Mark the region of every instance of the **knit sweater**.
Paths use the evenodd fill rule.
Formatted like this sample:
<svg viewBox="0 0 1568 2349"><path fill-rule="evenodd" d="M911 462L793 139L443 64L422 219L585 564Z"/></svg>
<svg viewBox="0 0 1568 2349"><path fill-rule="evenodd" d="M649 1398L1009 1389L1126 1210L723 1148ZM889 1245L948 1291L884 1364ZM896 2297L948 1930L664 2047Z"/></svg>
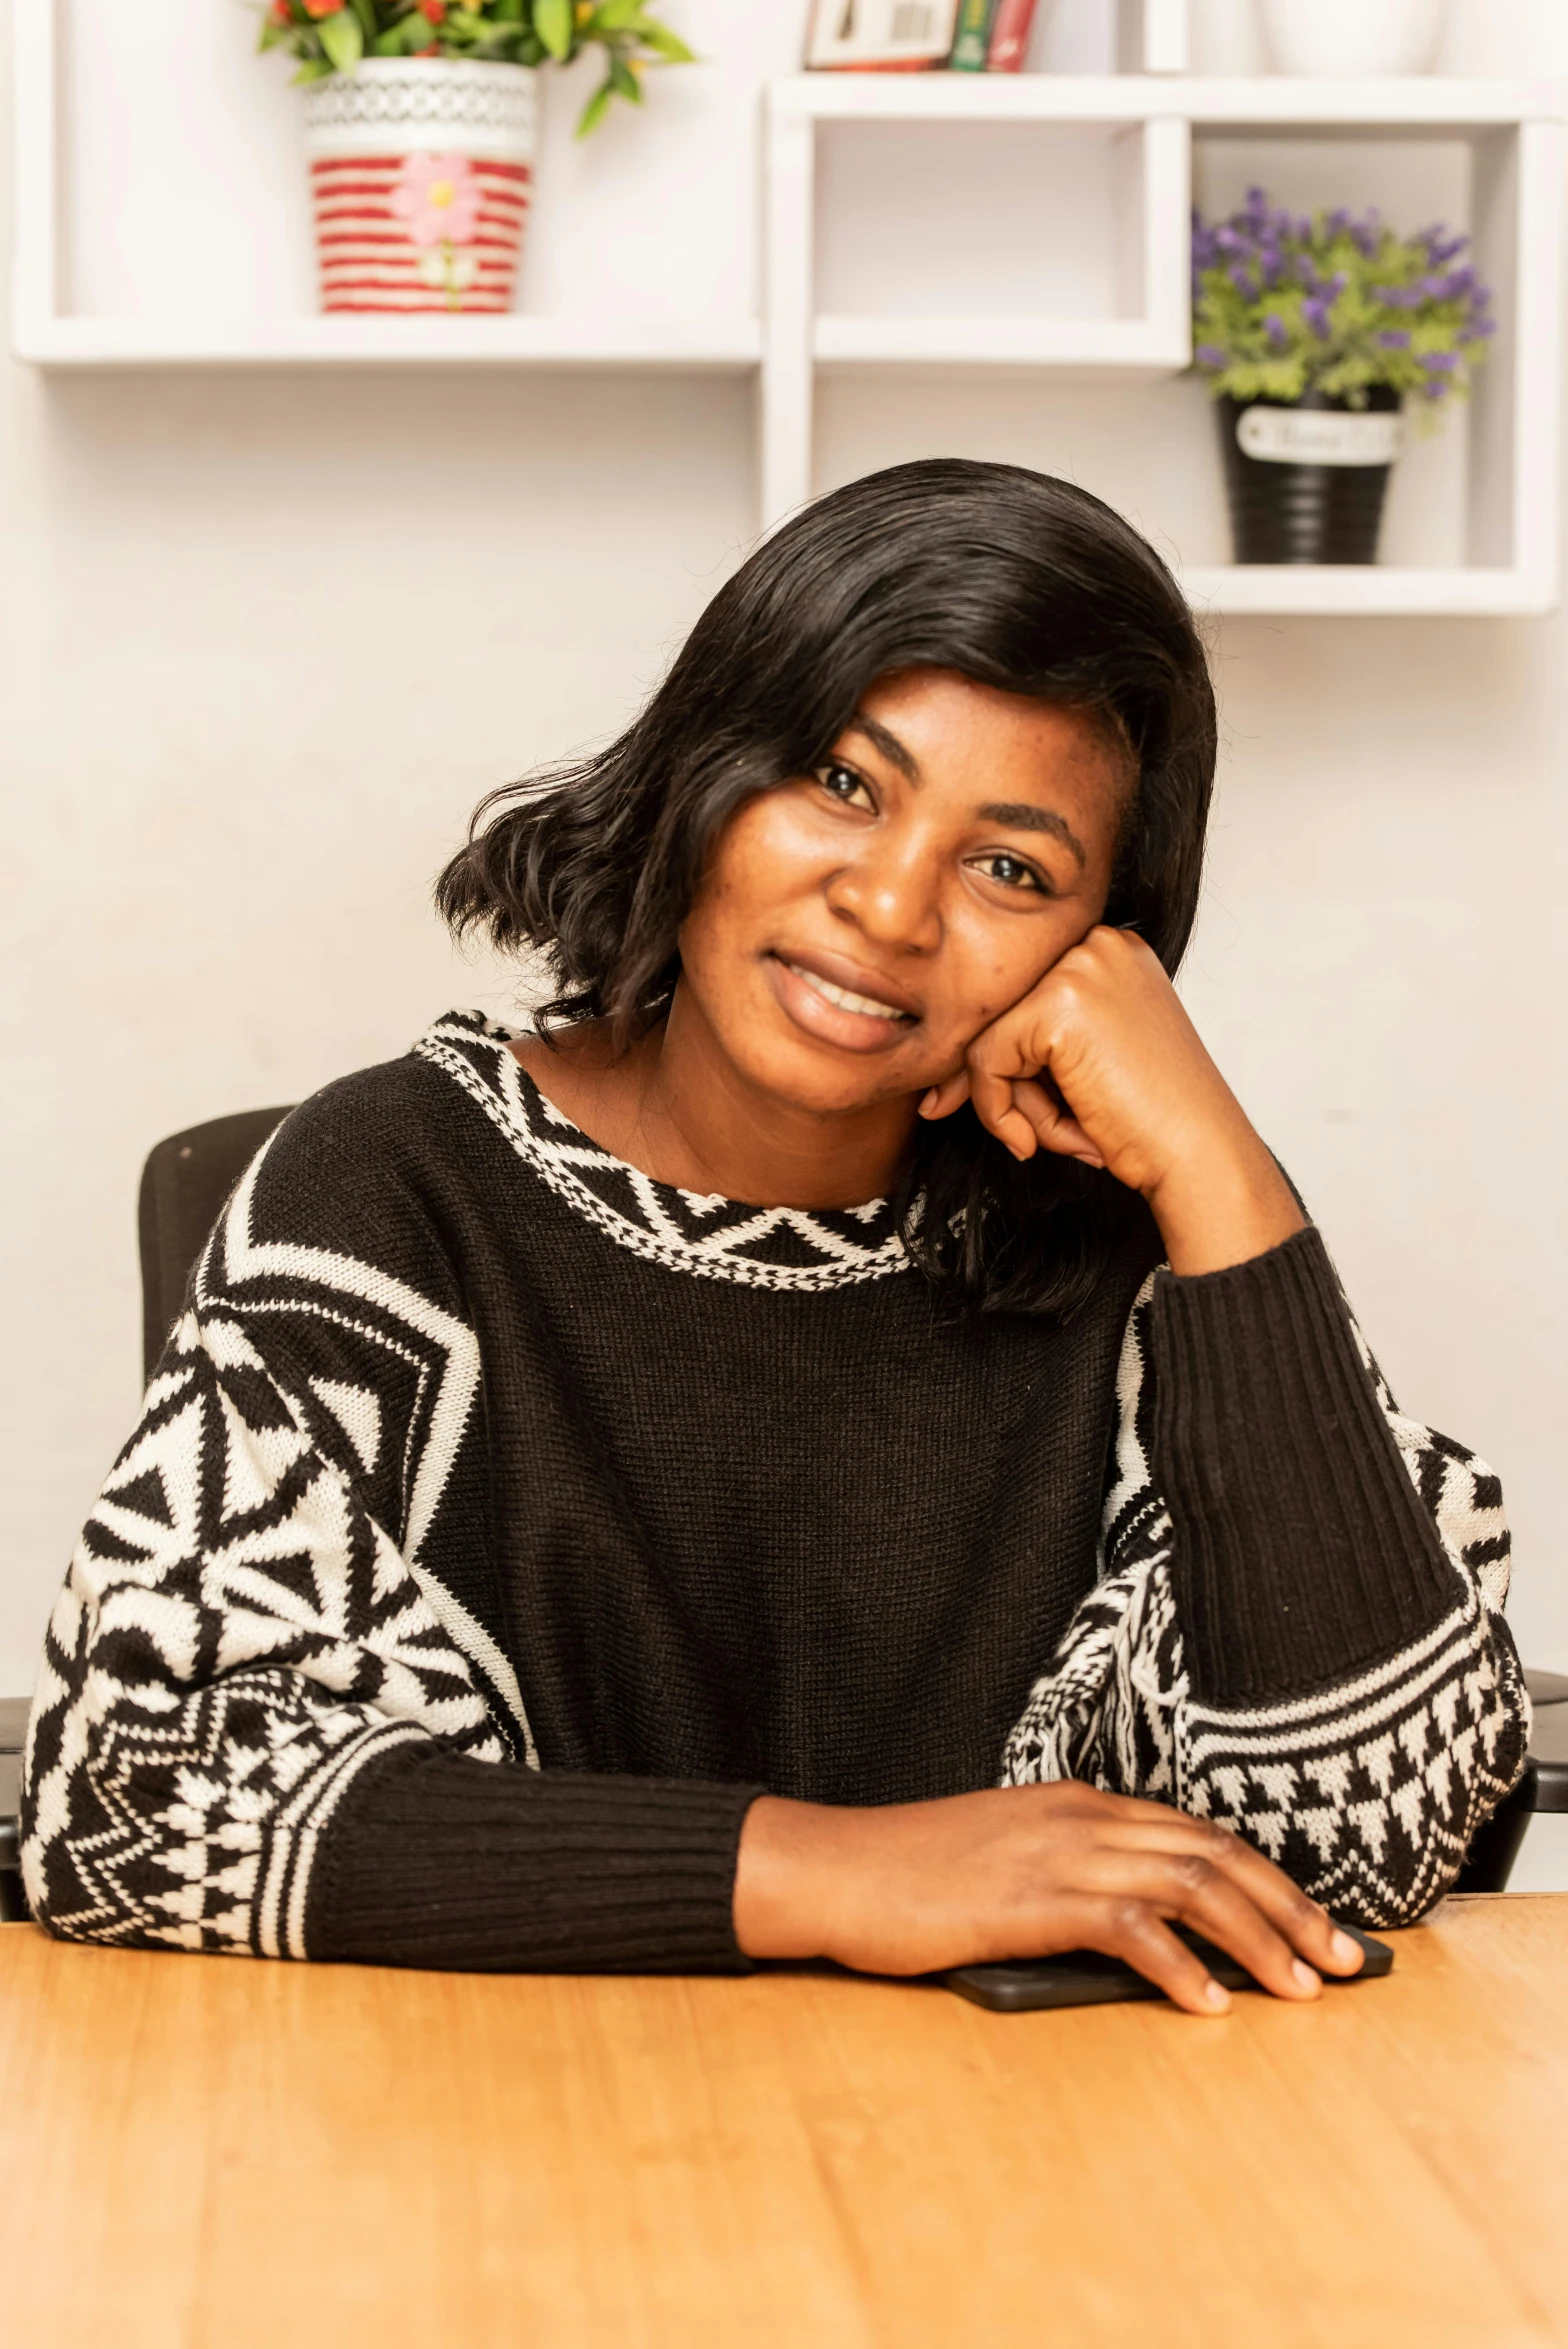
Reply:
<svg viewBox="0 0 1568 2349"><path fill-rule="evenodd" d="M251 1165L217 1224L130 1439L86 1526L51 1623L26 1756L22 1864L35 1913L59 1935L126 1945L469 1967L696 1969L741 1965L731 1909L739 1827L757 1792L868 1805L1068 1775L1231 1822L1340 1913L1371 1924L1412 1920L1452 1881L1471 1835L1523 1767L1529 1709L1502 1614L1509 1554L1497 1478L1461 1446L1399 1415L1357 1332L1315 1229L1226 1272L1176 1279L1140 1209L1086 1307L1062 1326L1026 1314L944 1319L881 1201L841 1212L762 1209L661 1185L590 1141L538 1092L495 1024L453 1013L402 1059L331 1086L291 1115Z"/></svg>

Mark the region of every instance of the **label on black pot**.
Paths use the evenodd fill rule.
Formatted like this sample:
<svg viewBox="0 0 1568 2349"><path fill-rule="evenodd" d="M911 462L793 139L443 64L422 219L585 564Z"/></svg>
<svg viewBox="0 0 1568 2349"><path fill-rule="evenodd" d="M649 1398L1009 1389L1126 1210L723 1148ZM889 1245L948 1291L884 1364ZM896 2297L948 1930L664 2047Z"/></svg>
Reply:
<svg viewBox="0 0 1568 2349"><path fill-rule="evenodd" d="M1357 467L1387 466L1399 456L1404 442L1404 419L1398 411L1358 412L1256 405L1244 409L1236 424L1236 441L1244 456L1267 463Z"/></svg>

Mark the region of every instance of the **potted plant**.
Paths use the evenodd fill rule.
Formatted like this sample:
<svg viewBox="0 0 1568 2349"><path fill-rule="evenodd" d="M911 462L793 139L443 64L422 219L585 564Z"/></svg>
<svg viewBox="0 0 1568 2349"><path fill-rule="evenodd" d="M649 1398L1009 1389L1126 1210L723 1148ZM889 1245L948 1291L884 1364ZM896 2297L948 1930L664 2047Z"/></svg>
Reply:
<svg viewBox="0 0 1568 2349"><path fill-rule="evenodd" d="M297 60L296 82L302 82L324 310L504 312L510 306L535 157L536 69L596 46L604 57L605 75L582 111L577 134L591 132L616 96L640 103L642 71L650 61L689 62L691 50L636 0L277 0L269 0L261 30L261 50L284 49Z"/></svg>
<svg viewBox="0 0 1568 2349"><path fill-rule="evenodd" d="M1372 211L1357 219L1343 208L1308 217L1276 208L1254 187L1243 210L1212 226L1194 213L1194 360L1216 400L1238 563L1373 563L1390 468L1402 445L1406 416L1432 426L1463 393L1494 329L1488 291L1463 257L1470 240L1438 225L1401 239Z"/></svg>

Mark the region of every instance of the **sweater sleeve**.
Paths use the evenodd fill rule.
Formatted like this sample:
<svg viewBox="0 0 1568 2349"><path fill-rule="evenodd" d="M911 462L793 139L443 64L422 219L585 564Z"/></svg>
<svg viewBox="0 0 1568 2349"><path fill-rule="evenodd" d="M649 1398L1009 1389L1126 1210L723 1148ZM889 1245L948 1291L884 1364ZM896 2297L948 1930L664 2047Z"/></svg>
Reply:
<svg viewBox="0 0 1568 2349"><path fill-rule="evenodd" d="M751 1789L540 1772L515 1670L478 1611L473 1552L485 1542L479 1357L474 1334L432 1260L397 1267L316 1241L332 1224L326 1161L313 1162L310 1116L297 1112L254 1162L216 1229L133 1433L87 1522L53 1615L29 1731L22 1804L23 1874L35 1915L58 1936L127 1946L480 1968L721 1969L743 1966L731 1924L735 1853ZM371 1211L395 1240L399 1211L384 1195Z"/></svg>
<svg viewBox="0 0 1568 2349"><path fill-rule="evenodd" d="M1189 1280L1156 1271L1137 1298L1121 1352L1115 1456L1102 1527L1101 1575L1005 1745L1004 1783L1078 1776L1110 1790L1162 1799L1242 1831L1336 1913L1369 1925L1413 1922L1451 1886L1475 1831L1518 1778L1527 1750L1530 1706L1503 1612L1510 1550L1498 1478L1463 1446L1400 1413L1348 1309L1319 1234L1310 1226L1260 1259Z"/></svg>

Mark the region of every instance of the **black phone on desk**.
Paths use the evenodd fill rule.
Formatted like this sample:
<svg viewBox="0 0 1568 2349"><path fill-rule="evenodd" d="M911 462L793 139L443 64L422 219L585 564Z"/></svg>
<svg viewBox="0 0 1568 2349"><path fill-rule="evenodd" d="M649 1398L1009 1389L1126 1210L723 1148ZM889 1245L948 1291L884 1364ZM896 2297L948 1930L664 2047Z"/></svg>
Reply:
<svg viewBox="0 0 1568 2349"><path fill-rule="evenodd" d="M1074 1951L1034 1960L972 1966L953 1970L939 1977L946 1987L992 2011L1011 2012L1163 1998L1163 1990L1121 1960L1092 1951ZM1236 1960L1183 1927L1171 1928L1202 1958L1212 1976L1230 1991L1255 1991L1260 1985ZM1345 1987L1389 1974L1395 1961L1392 1947L1353 1926L1335 1921L1364 1952L1362 1968L1349 1978L1324 1974L1325 1985Z"/></svg>

